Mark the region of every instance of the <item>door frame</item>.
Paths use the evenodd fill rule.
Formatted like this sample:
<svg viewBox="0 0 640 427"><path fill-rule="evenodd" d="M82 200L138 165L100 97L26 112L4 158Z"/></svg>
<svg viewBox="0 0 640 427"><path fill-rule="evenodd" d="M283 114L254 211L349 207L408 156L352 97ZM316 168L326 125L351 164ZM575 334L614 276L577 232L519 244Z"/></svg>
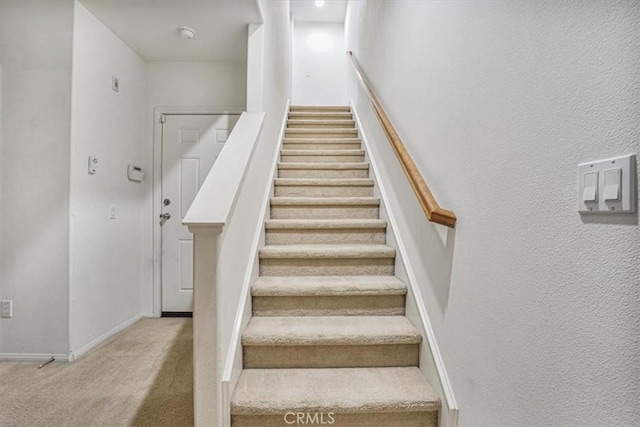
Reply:
<svg viewBox="0 0 640 427"><path fill-rule="evenodd" d="M210 106L194 107L184 106L172 106L162 107L154 107L153 137L152 194L152 216L151 220L152 226L152 257L153 261L152 278L152 296L153 317L160 317L162 313L162 241L161 228L158 219L162 210L161 204L162 194L162 149L163 129L161 119L163 115L209 115L240 114L246 110L241 106L222 106L216 107Z"/></svg>

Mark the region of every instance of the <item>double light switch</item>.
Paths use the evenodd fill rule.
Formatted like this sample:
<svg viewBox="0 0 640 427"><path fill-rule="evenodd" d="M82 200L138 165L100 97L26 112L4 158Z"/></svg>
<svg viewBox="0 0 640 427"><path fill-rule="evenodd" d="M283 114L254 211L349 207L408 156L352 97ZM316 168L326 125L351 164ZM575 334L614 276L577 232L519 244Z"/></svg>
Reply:
<svg viewBox="0 0 640 427"><path fill-rule="evenodd" d="M578 211L584 212L633 213L636 208L636 194L635 187L636 179L635 166L636 162L634 155L620 157L592 162L583 163L578 166L579 195Z"/></svg>

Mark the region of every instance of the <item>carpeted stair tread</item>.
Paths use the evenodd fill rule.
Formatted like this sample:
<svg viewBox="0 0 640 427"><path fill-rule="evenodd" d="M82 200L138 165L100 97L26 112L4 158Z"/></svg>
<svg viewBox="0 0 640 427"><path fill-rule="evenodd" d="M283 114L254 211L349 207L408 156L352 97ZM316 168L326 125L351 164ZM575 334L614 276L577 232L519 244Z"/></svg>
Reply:
<svg viewBox="0 0 640 427"><path fill-rule="evenodd" d="M252 296L334 296L338 295L345 296L378 295L406 295L406 285L394 276L286 276L284 277L258 277L252 287Z"/></svg>
<svg viewBox="0 0 640 427"><path fill-rule="evenodd" d="M287 122L287 126L292 125L349 125L355 129L355 121L351 119L312 119L294 118L290 118Z"/></svg>
<svg viewBox="0 0 640 427"><path fill-rule="evenodd" d="M316 369L255 369L243 370L231 400L231 414L238 415L278 414L294 411L349 413L378 412L435 411L440 408L440 401L418 368L414 367L400 368L338 368Z"/></svg>
<svg viewBox="0 0 640 427"><path fill-rule="evenodd" d="M317 111L313 112L295 111L290 111L288 117L289 119L306 118L312 119L335 118L342 118L351 119L353 116L351 112L343 111Z"/></svg>
<svg viewBox="0 0 640 427"><path fill-rule="evenodd" d="M327 144L333 144L356 143L361 143L361 138L353 138L345 137L343 138L325 138L317 140L318 143ZM312 143L315 141L308 138L284 138L283 141L284 144L291 144L302 143L307 144Z"/></svg>
<svg viewBox="0 0 640 427"><path fill-rule="evenodd" d="M293 104L290 108L290 112L346 112L350 113L352 109L348 106L315 106L299 105L293 106Z"/></svg>
<svg viewBox="0 0 640 427"><path fill-rule="evenodd" d="M323 345L374 345L413 344L420 343L421 337L418 331L405 316L294 316L292 317L252 317L242 335L242 345L247 346L300 346Z"/></svg>
<svg viewBox="0 0 640 427"><path fill-rule="evenodd" d="M364 162L344 163L327 163L293 162L284 162L282 163L278 163L278 169L331 169L337 170L352 169L369 169L369 163Z"/></svg>
<svg viewBox="0 0 640 427"><path fill-rule="evenodd" d="M365 154L364 149L352 149L330 150L310 150L288 149L283 149L280 153L284 156L361 156Z"/></svg>
<svg viewBox="0 0 640 427"><path fill-rule="evenodd" d="M271 219L264 222L266 230L285 229L299 230L310 229L316 230L319 229L384 229L387 225L387 221L376 219Z"/></svg>
<svg viewBox="0 0 640 427"><path fill-rule="evenodd" d="M336 186L334 187L343 186L353 186L372 187L374 184L373 180L368 178L343 178L339 179L321 178L306 179L302 178L276 178L274 181L276 186Z"/></svg>
<svg viewBox="0 0 640 427"><path fill-rule="evenodd" d="M375 180L370 178L370 166L350 107L332 107L290 106L269 211L271 217L265 221L264 246L259 249L259 276L251 286L252 316L241 335L243 369L231 399L231 424L235 427L274 427L284 425L286 413L334 413L336 425L352 426L436 427L441 402L419 369L422 335L405 315L407 286L395 276L396 250L387 244L387 222L380 218L381 200L375 196Z"/></svg>
<svg viewBox="0 0 640 427"><path fill-rule="evenodd" d="M272 197L270 201L271 206L292 205L305 205L312 206L327 205L331 206L336 205L354 205L379 206L380 203L379 198L375 197Z"/></svg>
<svg viewBox="0 0 640 427"><path fill-rule="evenodd" d="M262 247L259 251L259 255L260 259L280 258L311 259L335 259L372 258L395 258L395 249L391 246L380 244L316 244L292 245L269 245Z"/></svg>
<svg viewBox="0 0 640 427"><path fill-rule="evenodd" d="M287 127L285 130L285 135L304 135L308 137L313 137L317 135L336 135L330 138L335 138L336 136L351 135L355 137L358 133L356 129L342 128L291 128Z"/></svg>

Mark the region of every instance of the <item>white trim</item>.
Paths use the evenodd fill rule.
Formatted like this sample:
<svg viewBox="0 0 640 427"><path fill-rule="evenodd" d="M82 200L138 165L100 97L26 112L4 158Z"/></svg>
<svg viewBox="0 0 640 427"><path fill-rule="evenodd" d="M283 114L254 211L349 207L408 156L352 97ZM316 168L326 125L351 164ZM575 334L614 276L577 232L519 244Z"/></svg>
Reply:
<svg viewBox="0 0 640 427"><path fill-rule="evenodd" d="M448 410L446 427L456 427L458 423L458 414L459 410L436 339L418 284L415 274L410 262L403 239L399 233L396 218L391 209L385 209L389 225L392 231L397 244L397 249L405 267L410 289L413 294L423 328L426 334L425 338L440 381L440 385L444 393L442 397L446 402L446 409ZM354 103L350 101L351 108L362 140L375 176L380 196L385 207L389 206L387 192L381 179L376 159L372 155L371 147L358 114ZM444 404L441 410L445 410Z"/></svg>
<svg viewBox="0 0 640 427"><path fill-rule="evenodd" d="M221 380L222 384L224 427L230 426L231 418L230 411L231 395L238 381L242 367L242 357L241 334L246 325L247 311L251 309L251 298L250 291L254 276L254 272L258 265L258 250L264 235L264 224L268 214L270 199L273 193L275 176L283 142L290 104L290 99L288 99L286 105L277 145L272 161L270 173L267 182L270 183L269 191L266 192L261 205L263 214L256 227L251 248L253 262L248 264L245 272L240 299L240 305L237 312L226 360ZM251 314L249 311L249 319Z"/></svg>
<svg viewBox="0 0 640 427"><path fill-rule="evenodd" d="M17 361L21 362L36 361L44 361L48 360L52 357L54 357L56 361L60 361L69 362L69 355L63 354L50 354L28 353L0 353L0 361Z"/></svg>
<svg viewBox="0 0 640 427"><path fill-rule="evenodd" d="M264 24L265 20L264 13L262 5L262 2L259 0L255 0L257 6L259 17L259 22L260 24Z"/></svg>
<svg viewBox="0 0 640 427"><path fill-rule="evenodd" d="M80 349L76 351L70 353L68 357L69 361L73 361L84 355L110 338L132 325L142 318L142 314L138 314L114 328L97 338L92 341Z"/></svg>
<svg viewBox="0 0 640 427"><path fill-rule="evenodd" d="M162 124L160 121L162 115L186 115L241 114L245 108L238 106L223 106L219 107L203 106L184 107L176 106L159 106L154 108L153 141L153 152L152 169L151 173L152 179L153 209L151 222L152 224L152 240L153 238L152 251L153 266L152 275L152 304L153 310L151 314L152 317L160 317L162 312L161 295L161 228L158 221L154 221L161 214L162 174Z"/></svg>

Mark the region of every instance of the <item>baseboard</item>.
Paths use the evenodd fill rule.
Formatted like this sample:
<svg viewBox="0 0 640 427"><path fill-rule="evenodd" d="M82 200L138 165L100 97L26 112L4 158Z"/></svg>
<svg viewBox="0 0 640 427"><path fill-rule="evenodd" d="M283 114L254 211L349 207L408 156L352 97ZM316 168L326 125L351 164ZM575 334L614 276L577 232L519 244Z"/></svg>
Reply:
<svg viewBox="0 0 640 427"><path fill-rule="evenodd" d="M71 352L68 357L69 361L74 361L113 336L132 325L136 322L143 317L140 313L102 335L92 341L84 346L80 349L76 351Z"/></svg>
<svg viewBox="0 0 640 427"><path fill-rule="evenodd" d="M27 362L31 361L35 362L42 361L46 361L54 357L56 361L69 361L69 355L65 354L49 354L27 353L0 353L0 361L4 361Z"/></svg>
<svg viewBox="0 0 640 427"><path fill-rule="evenodd" d="M242 367L242 357L241 334L251 316L251 299L250 288L256 272L259 267L258 254L260 243L264 241L264 225L269 209L269 202L273 192L273 185L280 151L283 141L290 103L290 98L286 103L284 115L274 155L268 180L270 186L263 199L261 206L262 216L256 227L251 248L254 261L247 266L244 277L238 310L232 333L230 346L222 376L223 415L224 427L230 426L231 418L230 412L231 396L239 378Z"/></svg>
<svg viewBox="0 0 640 427"><path fill-rule="evenodd" d="M441 393L442 405L439 416L439 426L446 427L457 427L459 410L448 376L424 302L419 289L415 273L410 263L402 237L398 231L397 221L393 212L389 207L388 198L384 183L380 180L380 169L375 158L371 156L373 152L354 103L350 102L351 109L369 160L381 201L380 212L385 214L393 241L387 243L395 247L402 266L408 289L407 305L411 304L417 313L423 338L427 345L422 347L428 349L427 359L429 367L421 364L420 368L430 382Z"/></svg>

